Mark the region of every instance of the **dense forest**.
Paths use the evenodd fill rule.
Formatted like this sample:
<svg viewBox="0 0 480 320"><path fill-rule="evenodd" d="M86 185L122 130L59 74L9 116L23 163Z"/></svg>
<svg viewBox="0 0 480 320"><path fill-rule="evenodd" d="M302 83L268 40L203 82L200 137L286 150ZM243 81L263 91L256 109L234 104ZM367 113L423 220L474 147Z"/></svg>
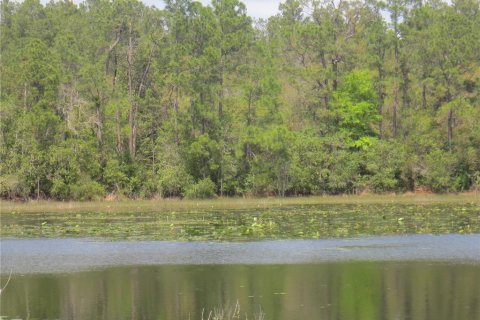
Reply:
<svg viewBox="0 0 480 320"><path fill-rule="evenodd" d="M1 62L0 195L4 198L95 199L111 195L136 198L165 197L203 198L218 195L296 195L416 191L451 192L471 190L480 186L480 2L476 0L385 0L337 1L287 0L280 5L278 14L266 20L249 18L244 4L237 0L212 0L209 6L190 0L166 0L164 9L147 6L137 0L88 0L78 5L68 1L52 1L47 4L34 0L20 2L3 0L1 4Z"/></svg>

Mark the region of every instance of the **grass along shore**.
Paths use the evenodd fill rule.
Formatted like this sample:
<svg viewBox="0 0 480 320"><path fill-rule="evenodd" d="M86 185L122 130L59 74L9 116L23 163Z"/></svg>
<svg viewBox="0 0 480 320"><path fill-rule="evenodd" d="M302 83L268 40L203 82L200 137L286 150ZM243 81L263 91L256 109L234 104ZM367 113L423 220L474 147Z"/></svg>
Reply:
<svg viewBox="0 0 480 320"><path fill-rule="evenodd" d="M419 204L438 204L471 203L480 204L480 193L462 193L460 194L411 194L389 195L351 195L296 197L278 198L274 197L260 198L232 198L222 197L206 200L164 199L140 200L128 200L77 202L65 202L45 200L32 200L24 202L6 201L0 200L0 214L23 213L40 213L44 212L53 213L110 213L148 212L179 211L205 209L247 209L260 208L265 209L283 206L291 206L325 204Z"/></svg>

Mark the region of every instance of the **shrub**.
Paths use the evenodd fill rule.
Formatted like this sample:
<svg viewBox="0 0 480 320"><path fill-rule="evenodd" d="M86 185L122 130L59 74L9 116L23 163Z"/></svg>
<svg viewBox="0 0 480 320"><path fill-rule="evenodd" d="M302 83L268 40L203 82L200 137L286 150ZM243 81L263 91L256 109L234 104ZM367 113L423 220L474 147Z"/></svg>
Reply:
<svg viewBox="0 0 480 320"><path fill-rule="evenodd" d="M28 197L28 189L24 183L22 183L17 175L8 175L0 177L0 197L12 199L18 197Z"/></svg>
<svg viewBox="0 0 480 320"><path fill-rule="evenodd" d="M197 183L192 185L187 189L185 194L187 198L192 199L203 199L212 198L216 195L215 194L216 187L213 181L209 178L206 178L201 180Z"/></svg>
<svg viewBox="0 0 480 320"><path fill-rule="evenodd" d="M81 201L90 200L97 200L103 198L105 195L105 190L103 186L97 182L93 181L89 178L83 178L75 184L71 186L71 197L75 200L83 200Z"/></svg>
<svg viewBox="0 0 480 320"><path fill-rule="evenodd" d="M429 188L435 192L450 192L455 191L454 176L455 160L453 156L450 152L437 149L433 149L426 157L426 170L421 184Z"/></svg>
<svg viewBox="0 0 480 320"><path fill-rule="evenodd" d="M473 173L472 178L472 189L475 190L480 190L480 171L477 171Z"/></svg>
<svg viewBox="0 0 480 320"><path fill-rule="evenodd" d="M117 192L125 188L128 182L128 178L124 171L125 169L121 162L116 159L111 159L107 161L103 174L103 177L110 191L116 190Z"/></svg>
<svg viewBox="0 0 480 320"><path fill-rule="evenodd" d="M192 185L193 181L192 177L185 171L183 167L179 166L169 167L162 170L160 174L159 187L160 192L163 197L179 197L184 195L186 189Z"/></svg>
<svg viewBox="0 0 480 320"><path fill-rule="evenodd" d="M52 186L50 190L51 195L57 199L60 200L67 200L71 195L70 185L65 183L63 179L57 177L52 180Z"/></svg>
<svg viewBox="0 0 480 320"><path fill-rule="evenodd" d="M402 170L405 166L405 162L406 155L404 149L401 145L391 141L377 140L365 153L363 158L365 173L365 182L367 187L375 192L384 192L395 191L400 188L400 178Z"/></svg>

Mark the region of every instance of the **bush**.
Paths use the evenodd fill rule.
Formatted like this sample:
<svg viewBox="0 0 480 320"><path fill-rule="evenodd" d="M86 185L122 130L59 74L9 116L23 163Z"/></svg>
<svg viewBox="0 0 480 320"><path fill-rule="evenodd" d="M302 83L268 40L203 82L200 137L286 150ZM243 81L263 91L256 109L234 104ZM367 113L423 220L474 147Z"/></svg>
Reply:
<svg viewBox="0 0 480 320"><path fill-rule="evenodd" d="M265 167L265 170L262 171L260 166L256 166L251 170L254 171L248 174L245 179L245 189L244 191L248 194L252 194L258 196L258 195L265 196L270 195L275 193L274 184L271 174L267 169L270 169L270 167Z"/></svg>
<svg viewBox="0 0 480 320"><path fill-rule="evenodd" d="M140 198L152 198L159 192L157 180L159 178L155 175L156 176L148 177L143 177L144 181L141 185L141 187L139 193Z"/></svg>
<svg viewBox="0 0 480 320"><path fill-rule="evenodd" d="M52 186L50 190L51 195L58 200L67 200L71 195L70 185L65 183L63 179L59 178L54 178L52 181Z"/></svg>
<svg viewBox="0 0 480 320"><path fill-rule="evenodd" d="M117 192L125 187L128 181L128 178L124 171L124 168L120 162L116 159L111 159L107 161L103 174L103 177L108 187L109 191L113 191L113 190L117 191Z"/></svg>
<svg viewBox="0 0 480 320"><path fill-rule="evenodd" d="M473 173L472 178L472 189L475 190L480 190L480 171L477 171Z"/></svg>
<svg viewBox="0 0 480 320"><path fill-rule="evenodd" d="M349 193L356 193L361 184L360 177L360 154L357 152L353 152L345 150L334 150L326 156L326 163L328 170L326 177L326 181L327 191L334 194Z"/></svg>
<svg viewBox="0 0 480 320"><path fill-rule="evenodd" d="M455 191L454 177L455 159L453 155L449 152L438 149L435 149L426 156L426 170L421 182L421 185L429 188L433 191L438 193L441 192L450 192Z"/></svg>
<svg viewBox="0 0 480 320"><path fill-rule="evenodd" d="M216 193L215 194L216 187L213 181L209 178L204 178L206 179L201 180L197 183L192 185L187 189L185 194L187 198L192 199L203 199L212 198L214 197Z"/></svg>
<svg viewBox="0 0 480 320"><path fill-rule="evenodd" d="M28 197L28 188L20 180L17 175L7 175L0 177L0 196L4 198L12 199L18 197Z"/></svg>
<svg viewBox="0 0 480 320"><path fill-rule="evenodd" d="M401 145L391 141L378 140L364 153L365 181L365 186L377 193L393 191L397 191L400 187L400 178L402 170L405 166L405 162L406 155L404 149Z"/></svg>
<svg viewBox="0 0 480 320"><path fill-rule="evenodd" d="M184 195L186 189L192 185L193 181L192 177L180 166L173 167L169 167L162 170L160 174L159 187L160 192L163 197L180 197Z"/></svg>
<svg viewBox="0 0 480 320"><path fill-rule="evenodd" d="M83 178L71 187L71 197L75 200L83 200L81 201L90 200L97 200L103 198L105 195L105 190L103 186L97 182L93 181L89 178Z"/></svg>

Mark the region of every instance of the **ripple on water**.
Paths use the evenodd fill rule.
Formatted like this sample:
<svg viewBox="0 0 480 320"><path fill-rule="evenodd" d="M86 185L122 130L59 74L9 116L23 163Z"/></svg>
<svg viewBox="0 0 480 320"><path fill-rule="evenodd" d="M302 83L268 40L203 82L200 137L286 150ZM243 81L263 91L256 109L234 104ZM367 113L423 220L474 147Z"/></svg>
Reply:
<svg viewBox="0 0 480 320"><path fill-rule="evenodd" d="M163 241L108 241L89 238L25 239L5 239L1 241L1 273L7 273L44 273L73 272L113 266L146 265L165 265L169 264L182 265L247 264L298 264L343 261L437 261L480 264L480 234L461 235L452 234L450 235L425 235L387 236L341 239L303 240L285 240L242 242L209 242L205 241L187 242Z"/></svg>

